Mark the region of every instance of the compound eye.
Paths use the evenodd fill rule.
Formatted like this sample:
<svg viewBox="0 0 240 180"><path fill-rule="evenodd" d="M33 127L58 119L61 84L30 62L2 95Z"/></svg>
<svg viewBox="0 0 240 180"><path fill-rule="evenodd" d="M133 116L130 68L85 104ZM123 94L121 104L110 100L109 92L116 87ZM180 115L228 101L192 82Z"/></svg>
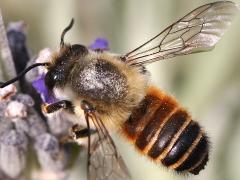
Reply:
<svg viewBox="0 0 240 180"><path fill-rule="evenodd" d="M57 81L58 77L57 75L53 74L52 77L53 77L53 81Z"/></svg>
<svg viewBox="0 0 240 180"><path fill-rule="evenodd" d="M51 90L53 89L56 83L57 77L58 76L51 71L48 71L45 77L45 84L48 89Z"/></svg>

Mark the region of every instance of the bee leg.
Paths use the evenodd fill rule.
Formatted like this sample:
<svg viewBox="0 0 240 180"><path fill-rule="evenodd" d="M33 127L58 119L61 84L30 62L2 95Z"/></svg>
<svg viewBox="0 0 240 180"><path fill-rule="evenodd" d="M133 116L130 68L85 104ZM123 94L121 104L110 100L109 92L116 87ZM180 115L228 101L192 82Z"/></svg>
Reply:
<svg viewBox="0 0 240 180"><path fill-rule="evenodd" d="M94 112L95 110L91 105L91 104L84 100L82 101L81 102L81 107L85 114L85 116L90 114Z"/></svg>
<svg viewBox="0 0 240 180"><path fill-rule="evenodd" d="M93 134L96 133L96 130L90 129L83 127L78 124L75 124L75 126L74 124L70 130L70 134L72 135L73 139L85 138L88 137L88 136Z"/></svg>
<svg viewBox="0 0 240 180"><path fill-rule="evenodd" d="M43 112L47 113L47 114L55 112L61 109L63 109L68 110L68 111L73 113L74 112L74 108L72 103L70 101L64 100L62 100L55 103L49 104L43 104L42 107Z"/></svg>
<svg viewBox="0 0 240 180"><path fill-rule="evenodd" d="M84 100L82 101L81 102L81 107L84 112L86 122L87 126L87 129L90 130L90 119L89 119L92 114L94 114L95 109L86 101ZM91 143L91 135L92 134L88 133L87 149L87 157L88 155L87 165L88 169L87 167L87 174L88 178L86 179L91 179L89 178L90 172L90 158L91 154L90 150L91 151L90 147Z"/></svg>
<svg viewBox="0 0 240 180"><path fill-rule="evenodd" d="M69 129L69 134L61 138L60 142L63 144L69 142L76 142L80 145L84 144L83 141L84 143L86 139L86 137L87 139L90 134L90 136L96 133L98 131L91 129L89 129L78 124L76 124L72 126L73 127Z"/></svg>

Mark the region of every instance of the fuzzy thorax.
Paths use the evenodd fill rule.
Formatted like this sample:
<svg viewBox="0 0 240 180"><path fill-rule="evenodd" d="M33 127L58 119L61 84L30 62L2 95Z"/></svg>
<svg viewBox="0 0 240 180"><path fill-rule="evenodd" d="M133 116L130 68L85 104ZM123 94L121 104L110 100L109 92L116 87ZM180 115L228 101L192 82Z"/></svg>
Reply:
<svg viewBox="0 0 240 180"><path fill-rule="evenodd" d="M120 99L115 103L110 104L106 106L106 105L99 104L99 109L103 109L103 113L100 113L102 119L106 122L107 126L111 126L120 127L120 126L123 122L127 120L131 113L134 108L139 105L139 104L145 96L146 92L149 82L149 77L148 73L143 74L142 71L141 67L131 67L126 64L119 59L119 57L108 53L102 53L97 55L99 59L103 59L113 64L126 79L126 88L124 92L123 91L124 94L121 99Z"/></svg>
<svg viewBox="0 0 240 180"><path fill-rule="evenodd" d="M60 96L64 95L66 99L70 100L74 103L75 107L79 107L81 100L86 100L95 108L98 114L106 126L119 127L130 116L131 112L141 101L145 96L149 78L147 73L142 73L142 69L139 67L131 67L120 60L119 56L114 55L106 52L91 52L82 60L86 63L77 63L72 70L67 84L63 87L57 90Z"/></svg>

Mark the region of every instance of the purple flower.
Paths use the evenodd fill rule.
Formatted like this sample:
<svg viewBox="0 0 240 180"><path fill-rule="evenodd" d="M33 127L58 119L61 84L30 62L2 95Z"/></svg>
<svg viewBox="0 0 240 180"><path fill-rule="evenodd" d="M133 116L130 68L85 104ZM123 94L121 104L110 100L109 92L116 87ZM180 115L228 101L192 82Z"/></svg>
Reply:
<svg viewBox="0 0 240 180"><path fill-rule="evenodd" d="M45 84L44 80L45 76L43 73L42 75L38 76L38 78L32 81L32 85L41 96L43 101L47 103L51 103L56 102L56 98L53 95L48 89Z"/></svg>
<svg viewBox="0 0 240 180"><path fill-rule="evenodd" d="M103 51L109 50L109 44L107 40L103 38L97 38L89 47L90 49L98 51L98 50Z"/></svg>

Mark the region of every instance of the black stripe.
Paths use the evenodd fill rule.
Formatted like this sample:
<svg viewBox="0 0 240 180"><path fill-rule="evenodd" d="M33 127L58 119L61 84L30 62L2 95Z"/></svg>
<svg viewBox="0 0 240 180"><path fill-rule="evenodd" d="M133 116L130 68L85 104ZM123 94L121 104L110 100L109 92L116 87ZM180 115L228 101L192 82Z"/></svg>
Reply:
<svg viewBox="0 0 240 180"><path fill-rule="evenodd" d="M165 158L163 159L162 163L167 166L168 166L177 162L187 151L190 148L194 141L197 137L200 131L200 127L199 126L196 122L192 121L191 122L185 129L184 129L176 142Z"/></svg>
<svg viewBox="0 0 240 180"><path fill-rule="evenodd" d="M135 137L139 130L139 125L141 125L141 124L145 115L148 114L148 110L157 103L158 103L159 100L154 97L150 96L146 96L144 100L141 102L139 107L133 111L129 118L124 124L124 128L125 130L128 134L128 136Z"/></svg>
<svg viewBox="0 0 240 180"><path fill-rule="evenodd" d="M175 102L172 102L172 101L168 99L164 99L164 101L159 107L155 113L151 120L145 127L139 136L136 141L136 145L139 149L143 150L148 144L159 128L163 122L163 121L173 110L176 106Z"/></svg>
<svg viewBox="0 0 240 180"><path fill-rule="evenodd" d="M204 159L203 160L197 167L190 171L190 173L195 174L193 175L198 175L201 170L204 169L205 166L209 158L209 154L206 154Z"/></svg>
<svg viewBox="0 0 240 180"><path fill-rule="evenodd" d="M179 130L182 126L186 120L188 116L186 112L182 110L178 110L173 114L163 127L161 131L158 136L157 140L156 141L148 153L149 156L153 158L157 158L164 150L169 144L174 136Z"/></svg>
<svg viewBox="0 0 240 180"><path fill-rule="evenodd" d="M209 144L206 136L204 134L195 148L191 153L187 159L177 168L175 169L178 171L184 171L191 168L192 167L199 162L202 157L209 149Z"/></svg>

